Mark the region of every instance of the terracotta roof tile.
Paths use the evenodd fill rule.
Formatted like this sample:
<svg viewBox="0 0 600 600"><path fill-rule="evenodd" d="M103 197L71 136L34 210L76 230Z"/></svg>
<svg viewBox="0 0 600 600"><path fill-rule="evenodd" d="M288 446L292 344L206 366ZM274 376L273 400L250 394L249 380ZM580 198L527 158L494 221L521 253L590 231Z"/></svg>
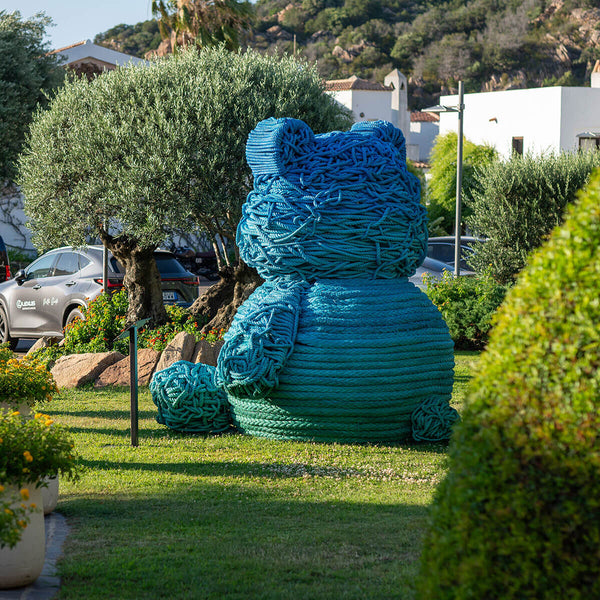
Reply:
<svg viewBox="0 0 600 600"><path fill-rule="evenodd" d="M87 40L84 40L79 42L63 47L48 52L48 54L52 54L59 53L66 50L79 46L84 45L86 44Z"/></svg>
<svg viewBox="0 0 600 600"><path fill-rule="evenodd" d="M411 122L439 122L439 114L430 113L419 111L413 111L410 115Z"/></svg>
<svg viewBox="0 0 600 600"><path fill-rule="evenodd" d="M382 84L365 80L354 75L348 79L336 80L330 80L325 82L325 87L326 91L360 90L377 91L393 91L393 86L386 86Z"/></svg>

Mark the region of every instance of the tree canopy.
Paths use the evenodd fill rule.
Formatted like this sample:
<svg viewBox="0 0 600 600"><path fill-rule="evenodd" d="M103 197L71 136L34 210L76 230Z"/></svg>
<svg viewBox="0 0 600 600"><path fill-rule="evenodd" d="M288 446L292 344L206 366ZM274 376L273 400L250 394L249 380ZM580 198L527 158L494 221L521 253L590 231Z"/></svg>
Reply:
<svg viewBox="0 0 600 600"><path fill-rule="evenodd" d="M350 125L349 114L323 92L323 84L315 69L291 59L262 56L250 51L240 55L220 47L199 51L193 48L145 66L123 68L100 75L92 81L72 80L59 90L46 111L37 111L20 164L20 182L26 197L25 209L29 216L37 246L46 248L61 244L83 245L98 236L126 268L125 284L130 298L130 321L149 316L157 323L165 318L157 271L148 271L153 250L175 232L200 227L213 239L219 234L233 241L242 206L251 184L251 172L245 161L245 144L249 132L265 117L291 116L305 120L316 132Z"/></svg>
<svg viewBox="0 0 600 600"><path fill-rule="evenodd" d="M0 182L15 177L15 160L21 149L25 135L35 109L38 104L43 105L47 104L47 93L59 84L64 76L64 71L57 65L56 56L46 54L50 48L43 41L47 27L51 26L51 19L40 12L27 20L23 20L19 12L8 13L0 10L0 99Z"/></svg>

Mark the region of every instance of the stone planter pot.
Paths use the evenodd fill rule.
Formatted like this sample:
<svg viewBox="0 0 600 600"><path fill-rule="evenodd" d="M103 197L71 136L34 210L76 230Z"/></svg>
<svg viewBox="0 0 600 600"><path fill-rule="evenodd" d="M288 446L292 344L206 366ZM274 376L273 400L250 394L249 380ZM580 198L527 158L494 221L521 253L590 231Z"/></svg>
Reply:
<svg viewBox="0 0 600 600"><path fill-rule="evenodd" d="M41 488L43 500L43 511L44 515L50 514L57 506L59 494L59 481L58 476L51 478L47 477L43 479L48 483L47 487Z"/></svg>
<svg viewBox="0 0 600 600"><path fill-rule="evenodd" d="M43 513L41 509L43 501L41 488L35 488L32 484L28 486L30 496L26 504L35 503L39 510L30 514L30 521L23 533L21 539L14 548L0 547L0 589L9 589L28 585L37 579L43 570L45 558L45 529ZM13 486L7 486L7 490L19 493L18 489Z"/></svg>

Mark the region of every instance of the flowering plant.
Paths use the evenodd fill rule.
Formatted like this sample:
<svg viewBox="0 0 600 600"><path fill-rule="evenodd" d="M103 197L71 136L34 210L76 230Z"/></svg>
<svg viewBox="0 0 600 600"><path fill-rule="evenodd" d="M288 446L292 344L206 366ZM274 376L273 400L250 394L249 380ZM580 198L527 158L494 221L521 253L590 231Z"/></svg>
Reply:
<svg viewBox="0 0 600 600"><path fill-rule="evenodd" d="M27 526L30 520L28 516L31 512L42 509L32 502L26 505L24 501L29 500L29 488L23 488L16 492L12 492L0 484L0 548L5 546L14 547L21 537L23 531Z"/></svg>
<svg viewBox="0 0 600 600"><path fill-rule="evenodd" d="M28 484L41 485L40 480L45 477L54 477L59 474L68 479L75 479L77 475L76 457L73 443L67 429L63 426L57 424L47 415L38 412L33 419L24 418L18 411L9 411L1 409L0 414L0 486L9 484L20 486Z"/></svg>
<svg viewBox="0 0 600 600"><path fill-rule="evenodd" d="M11 350L6 346L0 346L0 399L11 404L27 403L30 407L37 402L43 402L50 401L53 395L59 391L51 374L44 365L34 359L25 358L21 360L14 358Z"/></svg>

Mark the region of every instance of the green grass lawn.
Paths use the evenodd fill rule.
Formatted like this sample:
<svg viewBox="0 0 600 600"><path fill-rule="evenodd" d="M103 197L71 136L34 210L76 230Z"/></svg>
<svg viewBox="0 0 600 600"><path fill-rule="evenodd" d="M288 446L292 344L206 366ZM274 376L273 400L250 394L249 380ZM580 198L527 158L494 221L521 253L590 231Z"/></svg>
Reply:
<svg viewBox="0 0 600 600"><path fill-rule="evenodd" d="M156 411L147 389L140 389L139 448L129 444L129 391L64 391L44 411L71 427L85 470L79 482L62 484L58 511L66 516L71 529L60 565L62 586L59 597L76 599L233 598L295 599L389 598L412 599L422 536L435 487L445 473L446 446L441 444L405 444L394 446L362 446L271 441L236 435L209 437L179 435L154 422ZM466 386L478 360L478 353L457 353L456 381L453 405L460 409Z"/></svg>

